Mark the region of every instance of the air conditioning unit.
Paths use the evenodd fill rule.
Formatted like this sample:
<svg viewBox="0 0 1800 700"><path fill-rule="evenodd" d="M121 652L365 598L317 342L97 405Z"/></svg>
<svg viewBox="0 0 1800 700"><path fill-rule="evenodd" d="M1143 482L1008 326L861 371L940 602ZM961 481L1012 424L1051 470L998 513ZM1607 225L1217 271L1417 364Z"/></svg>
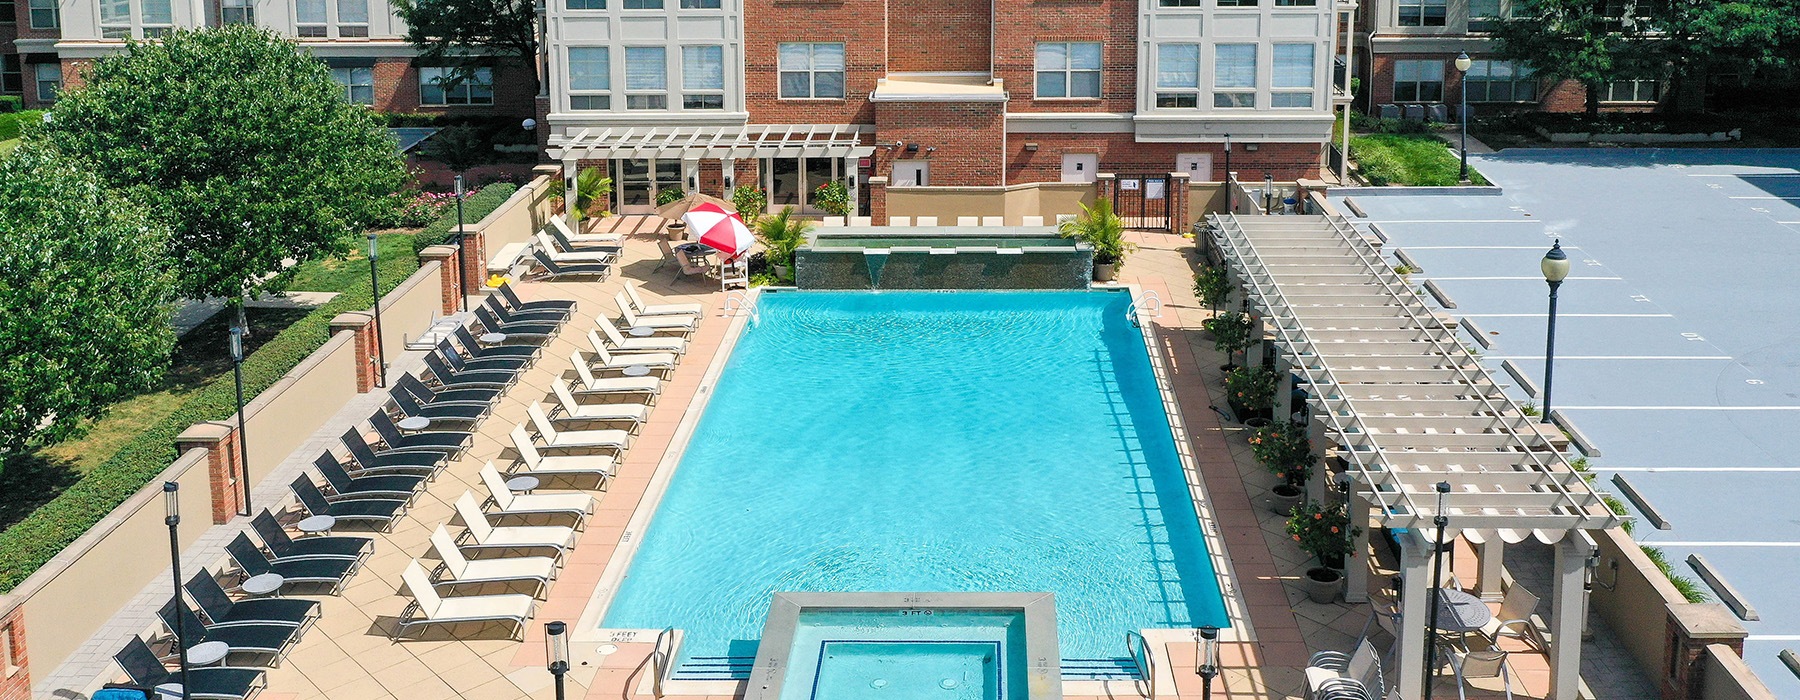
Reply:
<svg viewBox="0 0 1800 700"><path fill-rule="evenodd" d="M1431 122L1444 122L1448 121L1447 114L1447 107L1443 104L1432 104L1427 107L1428 116Z"/></svg>
<svg viewBox="0 0 1800 700"><path fill-rule="evenodd" d="M1385 119L1396 119L1400 118L1402 113L1399 105L1393 104L1382 104L1378 106L1378 117Z"/></svg>
<svg viewBox="0 0 1800 700"><path fill-rule="evenodd" d="M1418 104L1409 104L1404 106L1404 118L1411 121L1423 121L1426 116L1426 110L1424 105Z"/></svg>

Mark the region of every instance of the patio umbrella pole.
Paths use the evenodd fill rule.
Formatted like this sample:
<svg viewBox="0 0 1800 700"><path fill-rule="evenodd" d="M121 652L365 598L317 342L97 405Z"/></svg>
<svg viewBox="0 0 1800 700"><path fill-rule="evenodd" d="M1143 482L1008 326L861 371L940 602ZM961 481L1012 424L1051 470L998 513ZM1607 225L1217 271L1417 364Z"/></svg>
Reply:
<svg viewBox="0 0 1800 700"><path fill-rule="evenodd" d="M1434 561L1431 609L1429 614L1430 632L1427 638L1426 663L1424 671L1424 693L1422 697L1428 700L1432 697L1432 689L1436 668L1436 639L1439 627L1439 616L1441 608L1442 573L1445 532L1448 522L1444 502L1446 494L1450 491L1450 485L1447 481L1436 484L1437 498L1437 505L1433 520L1436 531L1436 546L1433 555Z"/></svg>

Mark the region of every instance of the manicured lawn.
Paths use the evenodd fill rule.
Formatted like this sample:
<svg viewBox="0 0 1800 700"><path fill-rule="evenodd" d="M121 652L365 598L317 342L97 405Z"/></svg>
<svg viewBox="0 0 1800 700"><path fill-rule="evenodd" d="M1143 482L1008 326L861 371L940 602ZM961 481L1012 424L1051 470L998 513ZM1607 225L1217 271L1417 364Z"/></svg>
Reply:
<svg viewBox="0 0 1800 700"><path fill-rule="evenodd" d="M1429 134L1365 134L1351 136L1351 158L1357 162L1360 174L1373 185L1452 186L1458 185L1459 157L1445 142ZM1470 178L1475 185L1490 184L1479 173L1471 169Z"/></svg>
<svg viewBox="0 0 1800 700"><path fill-rule="evenodd" d="M369 270L366 241L359 239L355 247L345 259L330 259L312 262L302 267L288 287L291 291L340 292L358 285L365 290L369 284ZM408 276L417 266L413 245L413 235L406 232L393 232L377 236L381 276L396 274L403 268Z"/></svg>

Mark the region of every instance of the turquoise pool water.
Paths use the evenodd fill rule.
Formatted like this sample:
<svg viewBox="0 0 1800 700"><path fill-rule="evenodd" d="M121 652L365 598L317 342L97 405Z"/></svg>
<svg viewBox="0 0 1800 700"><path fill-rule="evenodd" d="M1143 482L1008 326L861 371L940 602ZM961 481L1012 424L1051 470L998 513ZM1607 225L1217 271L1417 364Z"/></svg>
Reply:
<svg viewBox="0 0 1800 700"><path fill-rule="evenodd" d="M737 675L747 671L774 591L1048 591L1056 594L1059 640L1066 659L1116 659L1128 656L1123 634L1140 629L1228 623L1140 334L1126 319L1127 294L1111 292L776 292L759 300L760 320L741 337L681 463L602 622L603 628L684 629L683 662Z"/></svg>
<svg viewBox="0 0 1800 700"><path fill-rule="evenodd" d="M1025 697L1026 669L1023 614L1017 611L939 610L930 615L907 614L898 610L804 611L798 620L781 695L782 700L848 700L890 698L897 700L1012 700Z"/></svg>

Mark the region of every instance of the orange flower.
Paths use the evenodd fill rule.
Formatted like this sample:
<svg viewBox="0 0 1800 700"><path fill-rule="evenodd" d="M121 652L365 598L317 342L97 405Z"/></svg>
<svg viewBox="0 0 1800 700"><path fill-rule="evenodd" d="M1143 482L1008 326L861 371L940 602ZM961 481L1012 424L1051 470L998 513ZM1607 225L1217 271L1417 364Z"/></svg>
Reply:
<svg viewBox="0 0 1800 700"><path fill-rule="evenodd" d="M1323 513L1315 513L1315 520L1322 520L1323 516Z"/></svg>
<svg viewBox="0 0 1800 700"><path fill-rule="evenodd" d="M1301 537L1298 535L1294 535L1293 538L1296 541L1300 541Z"/></svg>
<svg viewBox="0 0 1800 700"><path fill-rule="evenodd" d="M1335 526L1334 526L1330 528L1331 532L1335 534L1339 532L1339 528Z"/></svg>

